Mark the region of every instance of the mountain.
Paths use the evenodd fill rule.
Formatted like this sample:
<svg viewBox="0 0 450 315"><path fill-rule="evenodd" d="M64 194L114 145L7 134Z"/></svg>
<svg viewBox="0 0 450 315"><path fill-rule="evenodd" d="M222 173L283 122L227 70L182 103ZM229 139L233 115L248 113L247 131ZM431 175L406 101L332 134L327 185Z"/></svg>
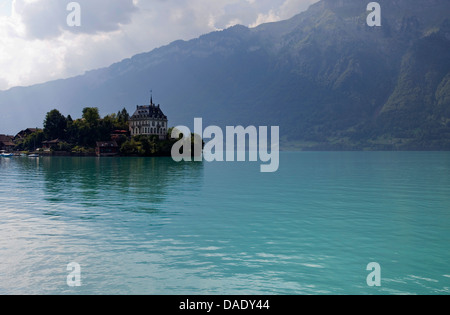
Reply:
<svg viewBox="0 0 450 315"><path fill-rule="evenodd" d="M368 1L354 0L322 0L313 5L306 11L286 21L264 24L254 28L238 26L205 35L190 41L177 41L147 53L140 54L105 68L88 72L81 76L28 87L15 88L0 93L0 132L15 132L25 128L40 125L47 111L57 107L63 114L79 117L83 107L96 106L104 114L116 112L125 106L131 112L137 104L142 105L149 102L149 90L153 89L155 102L160 103L171 125L192 125L194 117L202 117L205 125L279 125L283 144L288 148L324 150L400 149L411 150L450 150L450 0L379 0L382 10L382 27L369 27L366 22Z"/></svg>

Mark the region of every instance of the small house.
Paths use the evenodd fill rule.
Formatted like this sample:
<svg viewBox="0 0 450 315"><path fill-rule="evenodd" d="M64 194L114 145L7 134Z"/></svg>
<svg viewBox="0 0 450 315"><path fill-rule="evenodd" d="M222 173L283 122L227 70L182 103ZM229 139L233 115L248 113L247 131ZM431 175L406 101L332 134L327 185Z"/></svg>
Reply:
<svg viewBox="0 0 450 315"><path fill-rule="evenodd" d="M0 135L0 150L8 151L8 152L12 151L15 146L15 143L13 142L14 136L4 135Z"/></svg>
<svg viewBox="0 0 450 315"><path fill-rule="evenodd" d="M49 150L57 151L60 143L62 142L58 139L54 139L56 140L46 141L44 141L42 142L43 148L45 151L51 151Z"/></svg>
<svg viewBox="0 0 450 315"><path fill-rule="evenodd" d="M116 156L119 152L119 147L116 142L117 141L107 141L105 142L97 142L96 147L96 155L100 157L105 157Z"/></svg>
<svg viewBox="0 0 450 315"><path fill-rule="evenodd" d="M116 141L120 139L121 137L128 138L129 132L130 131L124 130L114 130L111 134L111 139L112 141Z"/></svg>
<svg viewBox="0 0 450 315"><path fill-rule="evenodd" d="M21 131L13 138L16 140L24 139L30 135L36 132L40 131L40 129L36 128L28 128L26 129Z"/></svg>

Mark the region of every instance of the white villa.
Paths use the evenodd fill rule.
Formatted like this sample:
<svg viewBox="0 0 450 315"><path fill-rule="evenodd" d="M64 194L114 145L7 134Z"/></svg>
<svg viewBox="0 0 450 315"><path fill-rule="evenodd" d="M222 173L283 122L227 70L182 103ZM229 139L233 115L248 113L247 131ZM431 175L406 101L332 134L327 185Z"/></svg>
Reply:
<svg viewBox="0 0 450 315"><path fill-rule="evenodd" d="M153 103L153 99L151 96L150 105L142 105L144 106L137 105L137 108L135 112L131 117L129 121L129 125L131 136L142 135L154 135L159 136L160 140L165 140L167 138L168 126L168 120L162 111L159 104L157 106Z"/></svg>

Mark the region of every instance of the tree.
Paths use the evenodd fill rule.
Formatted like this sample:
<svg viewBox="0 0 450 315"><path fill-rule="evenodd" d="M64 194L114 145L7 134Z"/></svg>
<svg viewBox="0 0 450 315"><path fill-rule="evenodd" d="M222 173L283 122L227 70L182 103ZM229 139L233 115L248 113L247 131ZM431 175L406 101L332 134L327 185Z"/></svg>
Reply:
<svg viewBox="0 0 450 315"><path fill-rule="evenodd" d="M115 115L115 129L120 130L128 130L128 122L130 117L126 109L125 108L121 111L118 111L117 115Z"/></svg>
<svg viewBox="0 0 450 315"><path fill-rule="evenodd" d="M74 123L73 129L74 129L76 136L76 144L81 145L79 146L91 147L95 146L95 142L98 141L98 129L96 126L92 126L86 121L88 120L76 120Z"/></svg>
<svg viewBox="0 0 450 315"><path fill-rule="evenodd" d="M67 119L57 110L55 109L47 113L44 123L44 132L45 138L49 140L60 139L65 139L66 137Z"/></svg>
<svg viewBox="0 0 450 315"><path fill-rule="evenodd" d="M98 108L87 107L83 109L83 114L82 118L87 122L90 127L95 126L97 125L99 120L100 120L100 117Z"/></svg>
<svg viewBox="0 0 450 315"><path fill-rule="evenodd" d="M118 117L120 123L127 123L129 120L130 116L127 110L125 109L127 108L123 108Z"/></svg>
<svg viewBox="0 0 450 315"><path fill-rule="evenodd" d="M67 118L66 138L70 144L71 143L77 143L78 135L78 131L76 123L76 121L73 121L72 117L69 115Z"/></svg>
<svg viewBox="0 0 450 315"><path fill-rule="evenodd" d="M15 149L20 151L25 150L29 151L33 151L42 146L42 142L44 141L44 133L41 129L29 135L24 139L23 139L18 143L16 145Z"/></svg>
<svg viewBox="0 0 450 315"><path fill-rule="evenodd" d="M98 141L109 141L111 138L111 133L114 129L116 120L115 115L108 115L110 116L105 116L104 119L100 120L99 124L97 128L97 135Z"/></svg>

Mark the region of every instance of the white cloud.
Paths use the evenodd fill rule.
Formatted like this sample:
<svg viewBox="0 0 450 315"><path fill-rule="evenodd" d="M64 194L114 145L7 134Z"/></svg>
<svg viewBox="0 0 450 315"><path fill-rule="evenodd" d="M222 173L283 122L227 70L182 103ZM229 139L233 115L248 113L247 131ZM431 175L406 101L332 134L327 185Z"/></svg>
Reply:
<svg viewBox="0 0 450 315"><path fill-rule="evenodd" d="M0 7L0 66L2 70L0 74L0 90L19 85L28 85L81 74L90 69L104 67L135 54L150 50L178 39L190 39L209 32L222 29L237 24L252 26L288 18L306 9L308 5L319 0L134 0L79 0L81 7L82 27L67 27L66 18L69 13L66 9L67 4L73 0L9 0L9 5ZM7 14L7 8L12 14Z"/></svg>
<svg viewBox="0 0 450 315"><path fill-rule="evenodd" d="M317 0L286 0L280 8L279 11L279 15L282 19L286 19L290 17L293 13L305 11L309 6L319 1Z"/></svg>
<svg viewBox="0 0 450 315"><path fill-rule="evenodd" d="M77 0L76 2L80 4L83 23L80 27L69 27L66 22L69 11L67 11L67 6L70 1L52 0L14 0L13 6L16 14L20 16L22 21L26 28L27 36L31 38L45 39L59 36L66 31L76 33L87 33L92 34L117 30L120 26L131 22L131 15L137 11L137 8L132 0Z"/></svg>
<svg viewBox="0 0 450 315"><path fill-rule="evenodd" d="M249 25L249 27L255 27L264 23L276 22L282 20L287 19L291 17L295 14L299 13L305 10L312 4L319 0L286 0L279 6L278 6L266 13L259 13L255 22ZM254 0L247 0L250 1L256 1Z"/></svg>
<svg viewBox="0 0 450 315"><path fill-rule="evenodd" d="M281 19L272 9L268 14L264 14L262 13L258 15L256 22L250 25L250 27L255 27L259 25L264 23L275 22L281 20Z"/></svg>

